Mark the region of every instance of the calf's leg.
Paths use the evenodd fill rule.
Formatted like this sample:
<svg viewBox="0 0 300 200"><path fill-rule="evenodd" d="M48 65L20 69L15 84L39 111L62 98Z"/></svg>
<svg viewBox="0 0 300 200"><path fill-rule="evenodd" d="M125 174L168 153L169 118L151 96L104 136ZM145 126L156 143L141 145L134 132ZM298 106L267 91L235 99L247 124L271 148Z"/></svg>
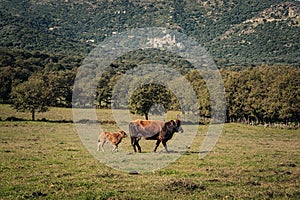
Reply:
<svg viewBox="0 0 300 200"><path fill-rule="evenodd" d="M101 147L102 152L104 152L104 148L103 147L105 143L105 141L100 141L99 139L98 143L98 147L97 151L99 151Z"/></svg>
<svg viewBox="0 0 300 200"><path fill-rule="evenodd" d="M105 152L104 147L103 147L105 143L105 141L102 141L101 144L101 148L102 152Z"/></svg>
<svg viewBox="0 0 300 200"><path fill-rule="evenodd" d="M116 151L114 150L118 151L118 145L116 144L112 146L114 146L114 147L112 151Z"/></svg>
<svg viewBox="0 0 300 200"><path fill-rule="evenodd" d="M98 141L97 150L98 152L100 149L100 141Z"/></svg>

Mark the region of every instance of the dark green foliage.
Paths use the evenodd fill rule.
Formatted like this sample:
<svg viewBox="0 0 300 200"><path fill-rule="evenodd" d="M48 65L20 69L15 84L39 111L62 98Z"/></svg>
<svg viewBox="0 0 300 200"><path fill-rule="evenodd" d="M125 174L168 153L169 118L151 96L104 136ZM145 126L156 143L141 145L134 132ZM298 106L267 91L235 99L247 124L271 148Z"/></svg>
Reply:
<svg viewBox="0 0 300 200"><path fill-rule="evenodd" d="M73 55L55 54L51 54L43 53L39 51L33 51L15 50L17 49L12 50L3 48L0 48L0 68L4 67L21 68L28 70L31 73L43 70L49 71L70 70L79 67L83 58L84 57Z"/></svg>
<svg viewBox="0 0 300 200"><path fill-rule="evenodd" d="M26 112L30 112L32 116L32 119L34 122L35 118L35 113L38 112L46 112L48 109L49 104L50 106L50 97L49 99L50 94L45 85L45 83L41 78L37 77L32 77L26 82L20 84L13 89L12 94L13 108L17 110L17 111Z"/></svg>
<svg viewBox="0 0 300 200"><path fill-rule="evenodd" d="M45 74L41 75L37 75L42 77L47 90L51 91L50 92L50 96L49 97L51 101L50 104L51 106L62 107L71 107L72 101L72 97L73 87L75 76L76 75L74 71L63 71L59 72L49 72Z"/></svg>
<svg viewBox="0 0 300 200"><path fill-rule="evenodd" d="M149 84L141 87L136 90L135 90L130 99L130 109L133 114L135 114L144 115L146 120L148 120L149 113L151 112L151 108L154 108L152 111L159 114L165 114L160 112L163 110L167 111L170 108L172 103L177 103L171 101L172 97L172 93L163 86L155 84ZM163 107L164 108L159 108L159 105Z"/></svg>
<svg viewBox="0 0 300 200"><path fill-rule="evenodd" d="M298 68L294 68L281 66L259 66L261 67L248 68L238 72L228 71L223 71L224 78L227 97L227 115L229 121L241 121L251 123L266 123L282 121L283 122L299 122L300 116L300 98L299 100L300 94L300 71Z"/></svg>
<svg viewBox="0 0 300 200"><path fill-rule="evenodd" d="M74 79L74 73L70 72L63 72L61 73L54 73L42 74L38 73L31 76L28 81L19 84L12 89L11 95L12 107L18 111L25 112L30 112L32 115L32 120L35 120L35 112L44 112L48 111L48 107L52 106L71 107L72 97L72 90Z"/></svg>
<svg viewBox="0 0 300 200"><path fill-rule="evenodd" d="M163 65L170 68L178 71L179 73L184 74L188 72L192 67L190 63L173 54L172 53L156 49L150 51L148 50L138 50L127 54L117 59L107 67L105 72L102 72L102 75L98 83L96 95L96 103L98 108L109 108L111 105L112 91L119 78L123 76L128 70L131 70L138 66L148 64L155 63L155 65ZM122 108L122 104L126 104L129 102L119 102L120 105L115 104L118 102L115 102L114 107L117 108ZM178 108L178 105L174 105L170 108L174 109ZM163 67L160 69L158 69L163 71ZM129 95L125 93L121 95ZM127 87L124 91L128 89Z"/></svg>
<svg viewBox="0 0 300 200"><path fill-rule="evenodd" d="M185 75L185 77L191 84L196 94L198 99L199 109L200 116L206 118L210 117L210 111L211 107L210 102L209 92L205 82L199 72L195 70L193 70L191 71Z"/></svg>
<svg viewBox="0 0 300 200"><path fill-rule="evenodd" d="M100 1L55 1L3 0L0 5L0 22L1 26L0 35L0 46L4 48L43 51L49 54L72 55L83 56L107 37L129 29L145 27L165 27L177 30L195 39L207 48L216 61L230 65L236 64L259 63L282 63L299 64L299 56L295 51L299 46L300 42L297 36L299 31L299 22L296 17L290 16L290 8L299 16L299 2L287 3L283 0L265 0L241 1L235 0L225 1L221 0L211 1L182 0L178 1L171 0L163 1L127 1L123 0L111 1L106 0ZM264 18L264 22L255 27L253 23L243 23L251 18ZM249 28L254 29L253 33L245 33ZM280 20L267 22L271 17ZM227 31L234 31L226 39Z"/></svg>
<svg viewBox="0 0 300 200"><path fill-rule="evenodd" d="M33 51L31 52L18 50L14 50L0 49L0 102L6 103L10 103L10 95L12 88L16 86L20 83L27 81L30 76L37 72L42 73L54 73L62 75L61 85L66 85L63 87L70 87L75 77L75 71L80 65L82 57L69 55L61 55L45 54L38 51ZM68 101L71 101L70 97Z"/></svg>
<svg viewBox="0 0 300 200"><path fill-rule="evenodd" d="M277 65L273 66L261 65L262 66L244 68L237 71L228 69L221 70L225 87L227 103L227 120L233 122L239 121L242 122L260 124L258 123L289 122L298 122L300 118L299 113L300 103L300 91L299 68ZM180 109L176 96L172 95L168 90L161 86L153 84L138 87L130 98L130 107L132 112L138 114L147 116L152 105L159 104L163 105L164 109ZM199 72L195 70L191 70L183 76L190 82L197 96L200 116L205 119L210 117L211 107L211 101L209 93L214 91L209 91L205 82ZM101 102L101 106L110 107L112 89L117 81L123 76L119 73L112 71L103 75L99 85L97 102ZM123 105L119 105L114 107L119 109ZM114 70L121 70L125 66L118 68ZM129 94L125 93L119 95L123 96Z"/></svg>
<svg viewBox="0 0 300 200"><path fill-rule="evenodd" d="M110 72L106 72L102 74L102 76L99 81L97 86L96 97L96 101L99 109L100 108L108 108L111 106L111 102L112 90L117 80L120 75L116 75L116 73L112 70L108 71Z"/></svg>

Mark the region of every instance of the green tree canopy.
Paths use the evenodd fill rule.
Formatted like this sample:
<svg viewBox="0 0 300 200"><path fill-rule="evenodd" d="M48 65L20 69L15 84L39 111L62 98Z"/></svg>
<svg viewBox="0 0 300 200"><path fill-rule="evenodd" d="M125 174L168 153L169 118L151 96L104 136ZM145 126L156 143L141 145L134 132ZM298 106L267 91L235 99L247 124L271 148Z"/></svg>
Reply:
<svg viewBox="0 0 300 200"><path fill-rule="evenodd" d="M165 110L168 110L171 105L172 93L163 86L162 85L154 84L147 84L140 88L136 90L135 90L130 99L130 111L135 114L145 115L145 119L148 119L150 110L154 105L158 108L157 104L163 106Z"/></svg>
<svg viewBox="0 0 300 200"><path fill-rule="evenodd" d="M300 105L299 103L300 89L299 85L300 81L299 69L285 66L263 66L248 68L238 72L226 71L222 71L224 79L227 97L227 117L229 121L242 121L250 123L254 122L254 123L285 122L299 122L299 111Z"/></svg>
<svg viewBox="0 0 300 200"><path fill-rule="evenodd" d="M23 112L30 112L32 117L33 122L35 119L35 113L38 112L44 112L48 111L48 106L49 106L51 102L50 95L50 90L47 90L49 89L45 87L45 84L44 79L43 81L41 77L33 76L35 77L32 77L27 81L16 86L12 91L13 102L12 107L18 111Z"/></svg>

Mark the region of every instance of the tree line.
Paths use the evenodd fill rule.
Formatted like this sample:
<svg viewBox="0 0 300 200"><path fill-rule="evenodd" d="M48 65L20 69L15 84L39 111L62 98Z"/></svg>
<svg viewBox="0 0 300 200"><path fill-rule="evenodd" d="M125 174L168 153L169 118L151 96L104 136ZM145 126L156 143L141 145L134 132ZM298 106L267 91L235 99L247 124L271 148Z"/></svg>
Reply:
<svg viewBox="0 0 300 200"><path fill-rule="evenodd" d="M283 66L274 66L263 65L254 67L223 69L220 70L224 83L226 95L227 113L227 122L242 122L256 124L262 124L280 122L284 123L293 122L299 123L300 115L300 69L295 67ZM12 106L19 111L26 111L31 113L33 119L36 112L46 112L49 106L72 107L72 96L74 80L76 75L76 67L72 70L48 71L50 70L38 70L28 74L26 70L25 76L22 70L10 77L12 68L2 67L0 80L1 84L0 93L1 102L13 104ZM179 99L166 87L158 83L151 83L146 85L140 85L134 92L127 103L132 113L143 115L147 118L150 112L159 112L163 110L177 110L181 109ZM129 68L133 68L136 66L133 62L128 66L129 63L123 62L126 66L120 67L118 61L109 67L107 72L103 73L98 83L94 104L98 108L110 108L112 107L122 109L127 104L123 102L113 102L112 97L112 92L116 83ZM190 70L184 71L181 67L176 67L190 83L194 90L198 99L197 105L189 105L196 106L202 119L206 119L210 118L211 103L208 89L204 80L199 72L195 70ZM159 110L155 105L161 106Z"/></svg>
<svg viewBox="0 0 300 200"><path fill-rule="evenodd" d="M227 100L227 117L229 122L233 122L240 121L250 123L261 124L279 122L300 122L300 72L299 68L295 68L284 66L260 66L253 68L247 68L241 71L236 72L234 71L223 70L222 73L224 78Z"/></svg>
<svg viewBox="0 0 300 200"><path fill-rule="evenodd" d="M273 66L265 65L259 65L261 66L241 68L238 67L229 69L229 68L220 70L223 79L226 94L227 116L227 122L239 122L255 124L265 124L279 122L285 123L292 122L300 122L300 68L278 65ZM164 86L152 83L139 88L133 93L129 103L132 113L143 115L147 118L152 106L158 104L162 105L165 110L179 110L181 106L176 96ZM200 116L203 120L211 117L211 109L210 92L207 87L205 82L200 73L196 70L189 70L183 75L191 84L198 98L197 106ZM108 108L111 107L112 101L111 96L113 87L122 75L113 73L110 75L106 74L99 82L99 86L97 91L97 104L100 108L104 107ZM123 107L118 104L118 109ZM123 96L128 94L119 94Z"/></svg>

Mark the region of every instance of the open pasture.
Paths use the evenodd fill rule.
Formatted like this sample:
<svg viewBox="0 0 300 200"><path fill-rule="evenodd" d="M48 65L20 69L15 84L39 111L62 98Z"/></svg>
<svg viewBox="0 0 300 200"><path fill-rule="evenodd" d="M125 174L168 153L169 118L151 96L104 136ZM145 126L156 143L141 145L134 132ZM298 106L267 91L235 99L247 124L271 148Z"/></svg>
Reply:
<svg viewBox="0 0 300 200"><path fill-rule="evenodd" d="M198 155L201 143L208 126L200 126L199 131L188 151L176 161L164 168L152 172L134 175L112 169L98 161L85 149L76 131L74 124L70 123L57 123L63 120L67 121L72 120L71 109L63 109L53 108L49 112L36 115L38 119L47 118L47 122L15 121L1 121L0 140L0 199L29 199L33 198L60 199L300 199L300 134L299 130L291 130L257 127L239 124L225 124L223 131L219 140L213 151L203 159L199 159ZM7 105L1 105L0 116L2 120L12 116L25 119L30 114L15 113ZM98 117L107 120L104 127L110 131L116 131L116 125L110 123L110 110L99 110ZM132 152L129 136L123 140L119 148L125 151ZM148 153L153 150L156 141L148 141L142 140L141 144ZM109 143L104 146L109 149ZM169 149L173 149L170 143Z"/></svg>

